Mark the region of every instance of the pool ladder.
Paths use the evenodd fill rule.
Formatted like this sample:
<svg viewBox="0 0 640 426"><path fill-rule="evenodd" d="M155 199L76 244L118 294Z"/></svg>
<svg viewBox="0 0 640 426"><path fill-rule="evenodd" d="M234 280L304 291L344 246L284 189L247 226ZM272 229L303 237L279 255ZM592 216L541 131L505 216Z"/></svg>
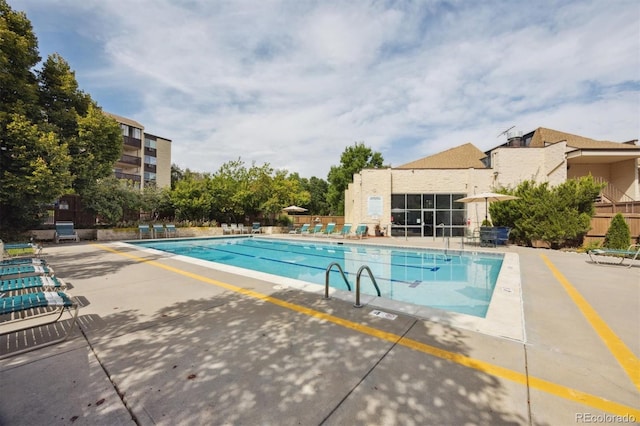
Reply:
<svg viewBox="0 0 640 426"><path fill-rule="evenodd" d="M360 303L360 279L363 272L367 271L379 297L382 296L377 283L370 268L366 265L362 265L359 269L356 276L355 301L354 307L359 308L364 307ZM329 299L329 277L332 267L336 266L341 274L349 291L351 291L351 287L339 263L335 262L329 264L326 270L325 275L325 290L324 299Z"/></svg>

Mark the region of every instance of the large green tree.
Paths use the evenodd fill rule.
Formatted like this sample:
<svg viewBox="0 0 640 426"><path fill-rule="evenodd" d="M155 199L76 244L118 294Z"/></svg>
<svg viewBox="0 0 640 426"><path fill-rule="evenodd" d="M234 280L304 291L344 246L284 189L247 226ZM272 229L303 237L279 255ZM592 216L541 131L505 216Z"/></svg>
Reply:
<svg viewBox="0 0 640 426"><path fill-rule="evenodd" d="M24 13L13 11L5 0L0 0L0 183L0 233L10 230L25 230L37 224L46 206L65 193L74 192L85 195L94 190L96 179L111 175L114 162L119 158L122 141L117 123L104 115L88 95L79 90L73 71L60 55L51 55L42 65L40 71L34 71L40 60L35 36L31 24Z"/></svg>
<svg viewBox="0 0 640 426"><path fill-rule="evenodd" d="M377 152L373 152L371 148L365 146L364 143L360 142L346 148L340 157L340 166L332 166L329 172L328 177L329 186L327 196L327 200L332 210L331 214L344 215L344 192L347 188L349 184L353 182L353 175L366 168L382 168L384 160L381 153Z"/></svg>

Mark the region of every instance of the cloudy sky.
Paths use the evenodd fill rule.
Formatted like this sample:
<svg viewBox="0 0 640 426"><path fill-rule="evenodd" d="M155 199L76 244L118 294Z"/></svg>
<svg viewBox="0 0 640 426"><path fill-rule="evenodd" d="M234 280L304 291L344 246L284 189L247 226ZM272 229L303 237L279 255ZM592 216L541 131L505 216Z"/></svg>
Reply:
<svg viewBox="0 0 640 426"><path fill-rule="evenodd" d="M640 4L637 0L555 1L445 1L163 0L7 0L14 10L25 11L35 30L42 58L59 52L70 64L82 89L107 111L138 120L148 132L172 140L172 159L180 168L213 173L225 162L241 158L247 165L268 163L274 168L326 179L330 166L339 164L343 149L359 141L382 154L387 164L396 166L469 142L486 151L506 140L498 134L509 128L526 133L540 126L598 139L621 141L640 138Z"/></svg>

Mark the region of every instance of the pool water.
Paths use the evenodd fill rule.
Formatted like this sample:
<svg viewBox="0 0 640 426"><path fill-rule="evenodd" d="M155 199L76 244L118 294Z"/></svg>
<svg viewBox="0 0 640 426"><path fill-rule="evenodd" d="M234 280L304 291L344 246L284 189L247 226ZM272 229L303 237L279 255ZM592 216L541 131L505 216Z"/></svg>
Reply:
<svg viewBox="0 0 640 426"><path fill-rule="evenodd" d="M327 267L334 262L338 263L344 272L352 290L354 290L358 270L365 264L370 268L383 298L481 317L485 317L503 260L502 254L486 253L482 254L459 252L453 254L437 250L365 245L326 241L299 241L250 237L242 237L130 242L136 245L171 253L313 283L324 286ZM337 267L332 267L329 278L330 286L342 290L349 290ZM361 292L365 294L378 295L366 271L361 276Z"/></svg>

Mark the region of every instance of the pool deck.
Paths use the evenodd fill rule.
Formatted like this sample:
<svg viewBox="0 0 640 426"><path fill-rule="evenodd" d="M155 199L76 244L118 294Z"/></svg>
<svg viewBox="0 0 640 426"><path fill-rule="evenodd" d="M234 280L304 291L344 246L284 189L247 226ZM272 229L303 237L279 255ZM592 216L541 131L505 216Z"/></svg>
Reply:
<svg viewBox="0 0 640 426"><path fill-rule="evenodd" d="M359 309L339 298L323 299L321 294L226 271L114 243L64 243L45 246L44 255L81 303L79 325L66 342L0 361L0 424L12 425L410 425L512 425L629 424L640 420L640 261L630 268L592 263L587 254L510 246L482 251L516 254L521 282L522 338L508 338L449 321L421 317L399 310L381 309L397 317L374 313L380 309L367 306ZM442 241L413 238L367 238L362 243L442 247ZM4 338L0 354L8 352Z"/></svg>

